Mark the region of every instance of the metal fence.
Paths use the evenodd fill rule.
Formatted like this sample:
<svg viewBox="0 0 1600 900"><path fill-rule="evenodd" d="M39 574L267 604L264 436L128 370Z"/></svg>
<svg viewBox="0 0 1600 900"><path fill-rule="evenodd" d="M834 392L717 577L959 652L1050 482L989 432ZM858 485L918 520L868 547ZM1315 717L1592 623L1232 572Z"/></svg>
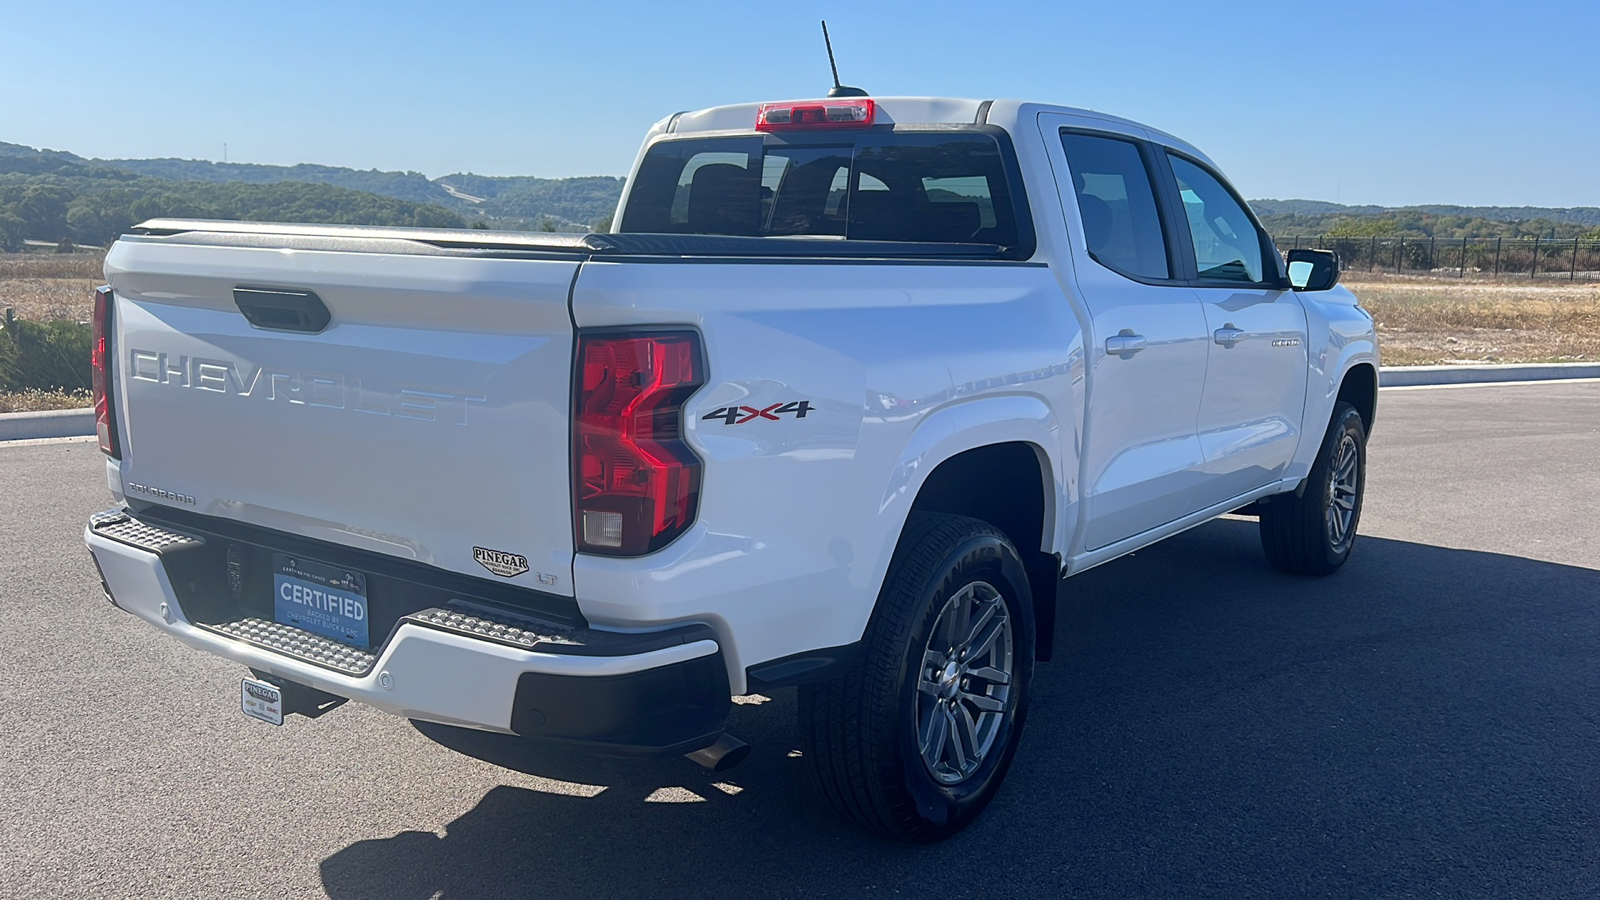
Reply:
<svg viewBox="0 0 1600 900"><path fill-rule="evenodd" d="M1511 277L1576 280L1600 280L1600 241L1534 239L1505 239L1369 238L1301 235L1275 236L1280 251L1305 247L1338 251L1344 270L1442 276Z"/></svg>

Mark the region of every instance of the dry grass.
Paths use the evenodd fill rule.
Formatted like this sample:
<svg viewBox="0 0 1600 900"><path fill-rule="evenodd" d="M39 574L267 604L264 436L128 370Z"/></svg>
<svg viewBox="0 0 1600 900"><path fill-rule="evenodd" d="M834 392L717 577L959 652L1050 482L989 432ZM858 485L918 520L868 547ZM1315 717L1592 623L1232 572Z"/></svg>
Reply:
<svg viewBox="0 0 1600 900"><path fill-rule="evenodd" d="M1463 281L1446 278L1366 279L1354 275L1344 282L1376 317L1385 366L1451 363L1600 361L1600 284Z"/></svg>
<svg viewBox="0 0 1600 900"><path fill-rule="evenodd" d="M80 252L70 254L36 253L0 254L0 281L15 279L41 278L100 279L104 260L104 252Z"/></svg>
<svg viewBox="0 0 1600 900"><path fill-rule="evenodd" d="M28 253L24 254L0 254L0 309L13 308L18 318L40 321L59 319L87 322L92 312L94 288L104 282L102 273L103 253L56 254L50 253Z"/></svg>
<svg viewBox="0 0 1600 900"><path fill-rule="evenodd" d="M29 390L18 392L0 392L0 414L6 413L66 409L75 409L93 406L93 401L89 391L49 391Z"/></svg>

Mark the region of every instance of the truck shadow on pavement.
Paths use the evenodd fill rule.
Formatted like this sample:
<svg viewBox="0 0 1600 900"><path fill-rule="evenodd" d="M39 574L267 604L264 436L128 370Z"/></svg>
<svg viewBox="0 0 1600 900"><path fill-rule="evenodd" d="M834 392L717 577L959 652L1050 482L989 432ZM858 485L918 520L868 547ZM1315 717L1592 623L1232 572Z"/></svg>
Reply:
<svg viewBox="0 0 1600 900"><path fill-rule="evenodd" d="M1179 896L1594 895L1600 884L1600 782L1594 763L1600 724L1600 570L1362 536L1349 566L1328 579L1300 579L1272 571L1260 555L1254 522L1221 520L1073 579L1072 601L1059 613L1056 661L1039 666L1030 721L1008 783L977 825L941 846L902 848L870 837L834 818L807 786L796 749L793 690L736 709L729 729L755 746L750 759L729 773L710 774L686 760L632 761L578 758L497 736L419 724L428 738L514 772L439 835L414 831L349 845L322 862L323 886L335 899L540 896Z"/></svg>

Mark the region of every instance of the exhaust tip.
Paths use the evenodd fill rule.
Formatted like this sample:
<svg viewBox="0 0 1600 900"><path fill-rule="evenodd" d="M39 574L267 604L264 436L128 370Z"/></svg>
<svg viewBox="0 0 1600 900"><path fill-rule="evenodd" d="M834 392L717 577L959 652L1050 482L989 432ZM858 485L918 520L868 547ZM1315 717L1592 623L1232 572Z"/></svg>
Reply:
<svg viewBox="0 0 1600 900"><path fill-rule="evenodd" d="M732 769L743 761L750 753L750 745L724 732L712 745L685 755L687 758L713 772L722 772Z"/></svg>

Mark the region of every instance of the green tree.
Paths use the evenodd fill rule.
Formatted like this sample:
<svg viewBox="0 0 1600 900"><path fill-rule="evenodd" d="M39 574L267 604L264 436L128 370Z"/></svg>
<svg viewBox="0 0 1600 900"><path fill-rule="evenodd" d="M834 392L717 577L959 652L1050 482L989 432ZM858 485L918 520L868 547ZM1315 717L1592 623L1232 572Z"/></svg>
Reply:
<svg viewBox="0 0 1600 900"><path fill-rule="evenodd" d="M67 235L67 205L72 195L65 187L48 182L28 185L16 206L16 212L27 224L28 237L39 240L57 241Z"/></svg>
<svg viewBox="0 0 1600 900"><path fill-rule="evenodd" d="M1396 234L1399 228L1394 221L1376 218L1355 218L1345 217L1336 220L1324 231L1329 238L1357 238L1384 237Z"/></svg>
<svg viewBox="0 0 1600 900"><path fill-rule="evenodd" d="M22 248L26 230L26 223L19 217L4 206L0 206L0 251L15 252Z"/></svg>

